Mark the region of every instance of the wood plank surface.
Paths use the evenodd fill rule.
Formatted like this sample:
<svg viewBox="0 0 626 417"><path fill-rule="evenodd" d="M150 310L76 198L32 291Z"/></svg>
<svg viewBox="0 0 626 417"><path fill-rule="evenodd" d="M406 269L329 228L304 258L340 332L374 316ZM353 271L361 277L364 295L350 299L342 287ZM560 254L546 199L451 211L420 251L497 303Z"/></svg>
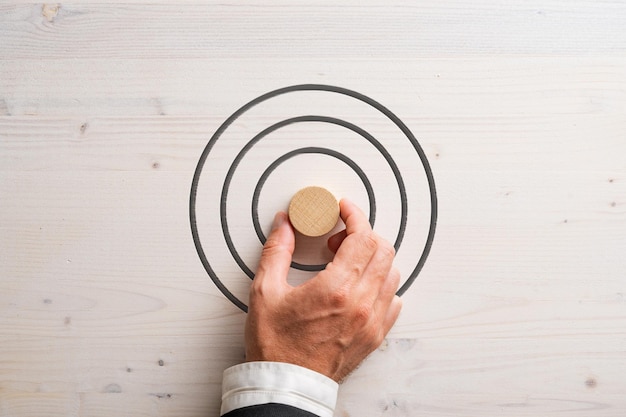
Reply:
<svg viewBox="0 0 626 417"><path fill-rule="evenodd" d="M405 295L402 316L383 345L341 386L336 416L475 416L618 417L626 415L626 110L626 8L624 1L453 1L173 2L129 1L86 1L57 4L10 1L0 3L0 416L218 416L222 370L243 360L243 312L226 299L207 275L194 246L189 222L189 199L194 171L204 147L225 119L245 103L276 88L305 83L329 84L358 91L389 107L416 135L433 169L440 207L434 246L422 272ZM383 121L371 120L356 106L340 113L386 138L394 130ZM271 123L272 112L251 115L243 128ZM309 126L295 125L289 132L301 138L311 134ZM419 254L419 246L401 249ZM217 250L219 238L207 247Z"/></svg>

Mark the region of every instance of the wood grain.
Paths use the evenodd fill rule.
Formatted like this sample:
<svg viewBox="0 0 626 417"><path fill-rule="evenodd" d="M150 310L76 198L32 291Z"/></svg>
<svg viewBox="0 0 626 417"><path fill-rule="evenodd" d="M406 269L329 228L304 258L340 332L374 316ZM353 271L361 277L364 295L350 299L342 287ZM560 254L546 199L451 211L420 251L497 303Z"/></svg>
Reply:
<svg viewBox="0 0 626 417"><path fill-rule="evenodd" d="M341 2L163 2L126 0L103 3L95 1L44 4L19 1L0 4L0 416L202 416L219 414L221 371L243 359L243 314L215 288L198 259L189 228L189 193L196 163L209 139L224 120L244 103L272 89L298 83L324 83L354 89L378 100L398 115L418 138L433 168L440 209L435 245L423 271L404 297L404 311L386 341L341 387L336 416L576 416L613 417L626 415L626 158L626 5L620 1L533 1ZM363 120L364 126L388 133L382 122ZM260 114L249 123L267 123L271 118Z"/></svg>
<svg viewBox="0 0 626 417"><path fill-rule="evenodd" d="M296 230L306 236L318 237L324 235L332 230L335 226L339 218L339 206L335 197L327 189L317 186L309 186L298 191L293 197L290 202L288 211L289 219Z"/></svg>
<svg viewBox="0 0 626 417"><path fill-rule="evenodd" d="M1 23L6 41L0 49L0 55L10 58L58 59L58 52L71 50L85 58L143 57L167 60L216 56L264 58L285 57L295 58L314 57L322 60L333 57L367 57L374 52L377 56L396 57L408 54L534 54L625 53L626 37L622 29L626 6L621 1L565 1L508 3L496 0L485 0L470 4L457 0L448 0L435 3L416 3L408 0L383 3L371 0L365 2L349 1L339 6L329 1L299 2L294 5L258 2L185 2L176 7L168 3L152 2L116 2L108 6L95 2L65 2L58 7L43 7L41 3L31 3L2 5Z"/></svg>

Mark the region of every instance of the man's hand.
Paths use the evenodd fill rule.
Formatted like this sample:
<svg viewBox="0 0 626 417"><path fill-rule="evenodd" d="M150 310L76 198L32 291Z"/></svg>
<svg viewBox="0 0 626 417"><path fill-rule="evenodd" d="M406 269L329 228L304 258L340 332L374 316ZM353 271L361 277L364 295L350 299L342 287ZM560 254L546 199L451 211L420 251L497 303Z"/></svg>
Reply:
<svg viewBox="0 0 626 417"><path fill-rule="evenodd" d="M295 243L294 233L285 213L277 213L273 228L266 242L257 272L251 286L248 314L246 324L246 360L251 361L272 361L296 364L321 373L339 382L351 372L374 350L380 345L401 311L401 299L395 295L401 276L392 265L395 253L393 246L373 232L365 215L351 202L343 199L340 204L341 217L347 227L345 231L329 239L328 246L337 253L325 269L304 284L294 287L287 283L287 278Z"/></svg>

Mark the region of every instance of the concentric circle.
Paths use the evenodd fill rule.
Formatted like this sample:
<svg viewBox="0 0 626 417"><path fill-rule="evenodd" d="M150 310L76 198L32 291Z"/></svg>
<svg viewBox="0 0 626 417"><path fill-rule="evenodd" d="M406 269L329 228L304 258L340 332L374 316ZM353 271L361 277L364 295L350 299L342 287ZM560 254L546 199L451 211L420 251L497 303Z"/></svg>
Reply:
<svg viewBox="0 0 626 417"><path fill-rule="evenodd" d="M342 153L326 148L308 147L294 150L282 156L272 163L262 174L255 188L252 200L252 218L255 231L261 244L264 245L266 241L266 237L262 230L259 220L258 205L259 197L266 181L270 174L282 163L298 155L307 154L325 154L340 160L350 167L360 178L367 192L369 203L369 222L372 227L375 225L376 205L374 192L371 183L362 169L352 160ZM291 266L292 268L305 271L322 271L326 266L326 264L303 264L292 261ZM248 267L241 267L251 279L254 276Z"/></svg>
<svg viewBox="0 0 626 417"><path fill-rule="evenodd" d="M400 250L405 234L410 212L413 217L424 214L410 211L408 192L421 193L418 184L408 190L396 159L408 157L407 153L414 152L421 163L426 181L430 212L429 220L424 230L426 235L419 258L411 251L403 261L407 266L407 278L397 292L400 296L409 288L423 267L432 246L437 220L437 199L433 175L424 151L407 126L392 112L376 101L360 93L340 87L326 85L306 84L282 88L262 95L244 105L222 123L207 144L197 164L191 187L189 213L193 240L200 259L205 269L215 284L226 297L243 311L247 311L247 305L225 283L224 275L233 282L237 280L235 270L223 264L224 258L217 253L210 261L205 250L206 242L215 245L214 231L217 225L213 219L204 219L197 210L200 181L208 158L221 163L210 164L208 179L221 178L224 156L216 153L228 151L231 143L221 146L227 133L233 130L233 124L254 110L283 98L306 92L324 93L320 98L332 100L338 96L353 99L360 105L364 104L399 129L409 146L394 157L388 150L399 145L399 140L389 141L390 145L384 145L387 134L374 136L358 123L352 123L338 117L315 114L297 115L281 119L256 133L240 148L226 171L220 194L206 192L206 206L219 207L219 222L221 233L230 254L245 276L253 279L254 273L240 254L231 235L228 206L229 192L234 175L241 167L242 161L251 149L269 135L283 128L300 124L304 128L316 123L338 126L349 130L365 140L383 157L395 181L400 209L398 226L394 244L396 251ZM303 145L297 138L290 142L300 146L275 158L261 174L252 194L250 220L255 233L259 240L259 252L265 237L259 219L259 197L268 178L280 164L298 155L319 154L331 156L347 165L357 174L365 188L369 199L369 219L372 226L376 217L376 207L375 190L360 164L343 152L310 143ZM313 271L323 269L324 264L311 265L292 263L292 268ZM299 100L293 108L306 107L310 100ZM415 175L412 170L415 164L409 161L402 166L411 168L410 178ZM387 196L389 189L386 184L382 193ZM411 196L412 201L422 202L419 198ZM203 240L200 235L209 236L211 240ZM243 139L241 133L237 132L237 140ZM203 219L201 233L198 219ZM239 229L241 222L235 221Z"/></svg>

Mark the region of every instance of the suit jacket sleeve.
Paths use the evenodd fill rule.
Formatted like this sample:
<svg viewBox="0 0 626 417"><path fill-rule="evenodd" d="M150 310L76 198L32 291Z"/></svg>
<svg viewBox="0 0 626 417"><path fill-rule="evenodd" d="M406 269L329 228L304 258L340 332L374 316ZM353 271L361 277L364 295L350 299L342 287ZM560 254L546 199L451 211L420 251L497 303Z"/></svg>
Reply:
<svg viewBox="0 0 626 417"><path fill-rule="evenodd" d="M274 403L266 403L268 404L263 404L245 407L233 410L223 415L223 417L320 417L309 412L289 405Z"/></svg>

